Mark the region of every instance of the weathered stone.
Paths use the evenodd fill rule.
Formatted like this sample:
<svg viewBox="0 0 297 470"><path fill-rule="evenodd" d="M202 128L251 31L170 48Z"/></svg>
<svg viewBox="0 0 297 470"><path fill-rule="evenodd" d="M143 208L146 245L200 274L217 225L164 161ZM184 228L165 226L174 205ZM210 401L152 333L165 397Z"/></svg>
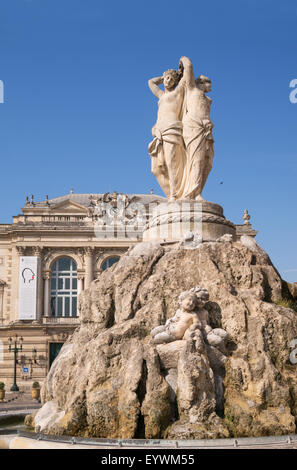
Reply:
<svg viewBox="0 0 297 470"><path fill-rule="evenodd" d="M145 397L141 408L141 412L144 417L145 437L151 439L160 437L170 424L172 419L171 405L170 400L170 388L164 377L161 375L159 357L155 349L151 346L146 346L145 357L147 371L147 375Z"/></svg>
<svg viewBox="0 0 297 470"><path fill-rule="evenodd" d="M169 370L173 368L177 368L177 365L180 353L184 345L185 341L183 340L179 340L169 343L156 345L156 348L160 358L162 367Z"/></svg>
<svg viewBox="0 0 297 470"><path fill-rule="evenodd" d="M99 277L83 295L83 322L65 344L53 365L42 390L43 407L35 418L35 426L42 426L45 432L100 437L133 437L208 438L234 436L256 436L292 433L296 432L297 404L297 382L296 367L289 362L290 341L297 337L297 312L273 303L282 296L283 282L266 253L254 245L220 240L202 244L196 249L188 250L180 246L165 249L157 245L141 244ZM204 307L208 310L211 327L227 330L228 339L224 354L209 344L206 338L193 338L156 346L151 343L150 331L173 316L178 307L178 295L200 284L208 290L211 299Z"/></svg>
<svg viewBox="0 0 297 470"><path fill-rule="evenodd" d="M36 432L40 432L45 433L50 429L63 418L65 414L65 410L58 410L57 405L54 401L48 401L35 415L34 420Z"/></svg>

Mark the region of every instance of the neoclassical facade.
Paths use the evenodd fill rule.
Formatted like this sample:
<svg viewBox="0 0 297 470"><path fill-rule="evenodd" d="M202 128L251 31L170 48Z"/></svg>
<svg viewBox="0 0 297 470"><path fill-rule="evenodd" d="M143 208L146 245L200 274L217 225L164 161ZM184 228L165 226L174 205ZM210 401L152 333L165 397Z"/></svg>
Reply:
<svg viewBox="0 0 297 470"><path fill-rule="evenodd" d="M20 215L13 217L13 224L0 224L0 380L10 385L13 380L13 370L14 358L8 347L10 336L13 340L16 335L23 338L22 351L18 353L17 377L19 385L24 386L35 381L42 382L62 345L79 323L79 313L78 298L81 291L89 287L92 280L98 277L102 271L116 262L127 249L141 240L140 231L130 226L130 233L121 233L122 224L110 230L110 217L123 218L124 210L138 203L146 212L150 204L164 198L155 195L79 194L72 193L68 195L39 202L26 198L26 203ZM23 297L22 284L30 286L36 280L36 291L28 297ZM33 312L33 317L24 315L21 304L25 304ZM36 274L33 266L29 264L23 270L22 263L30 260L36 267Z"/></svg>
<svg viewBox="0 0 297 470"><path fill-rule="evenodd" d="M114 193L110 194L74 194L71 190L70 194L53 199L46 197L44 201L36 202L33 197L27 198L21 214L13 217L13 224L0 224L0 380L10 386L13 381L14 354L9 351L9 338L23 337L22 351L18 352L17 377L18 385L23 388L31 386L33 380L42 382L49 370L62 345L80 322L78 297L81 291L88 288L93 280L117 261L128 248L142 241L142 233L147 222L152 207L166 200L162 197L152 194L143 195L139 194L127 195ZM255 236L256 232L252 228L246 215L243 225L235 226L239 235L245 233Z"/></svg>

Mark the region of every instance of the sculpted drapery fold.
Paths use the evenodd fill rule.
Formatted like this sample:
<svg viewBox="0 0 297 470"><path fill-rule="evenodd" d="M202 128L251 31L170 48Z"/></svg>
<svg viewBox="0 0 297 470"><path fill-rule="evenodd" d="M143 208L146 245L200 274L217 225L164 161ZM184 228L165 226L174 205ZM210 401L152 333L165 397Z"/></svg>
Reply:
<svg viewBox="0 0 297 470"><path fill-rule="evenodd" d="M170 185L173 181L174 189L171 195L177 199L182 197L185 184L184 174L184 170L186 163L186 158L182 132L183 128L181 120L176 122L163 129L154 125L152 132L154 139L149 146L149 152L152 158L152 171L161 187L167 197L171 197ZM173 159L169 163L168 158L165 158L166 153L170 154L170 151L175 154Z"/></svg>
<svg viewBox="0 0 297 470"><path fill-rule="evenodd" d="M149 80L149 86L151 90L159 99L159 105L157 121L152 130L154 139L149 145L149 153L151 157L152 171L165 194L170 201L178 199L203 200L201 194L212 166L214 152L212 132L213 124L210 119L210 113L211 99L204 94L211 90L211 82L207 77L201 76L195 81L191 60L185 57L181 57L179 71L171 70L164 72L163 76ZM159 88L160 83L164 85L164 91Z"/></svg>

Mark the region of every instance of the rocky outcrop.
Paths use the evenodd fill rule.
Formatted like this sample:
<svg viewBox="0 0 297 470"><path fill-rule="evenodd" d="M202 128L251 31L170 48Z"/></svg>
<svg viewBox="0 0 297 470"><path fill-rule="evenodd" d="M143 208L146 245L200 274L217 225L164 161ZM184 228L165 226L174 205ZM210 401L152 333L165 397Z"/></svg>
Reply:
<svg viewBox="0 0 297 470"><path fill-rule="evenodd" d="M254 241L246 237L241 241L223 240L201 244L197 248L189 250L180 245L165 248L156 243L142 243L132 249L114 266L101 274L82 295L80 300L81 324L63 347L51 369L42 390L43 408L32 418L38 430L51 433L116 438L144 437L149 438L209 438L213 437L277 435L296 432L297 404L297 380L296 367L289 362L290 341L297 337L297 314L294 310L275 304L283 296L283 282L267 255ZM199 342L194 337L165 344L153 344L150 335L152 329L162 324L176 312L180 293L197 285L205 286L211 298L205 307L208 311L212 328L222 328L227 331L229 340L224 355L205 340Z"/></svg>

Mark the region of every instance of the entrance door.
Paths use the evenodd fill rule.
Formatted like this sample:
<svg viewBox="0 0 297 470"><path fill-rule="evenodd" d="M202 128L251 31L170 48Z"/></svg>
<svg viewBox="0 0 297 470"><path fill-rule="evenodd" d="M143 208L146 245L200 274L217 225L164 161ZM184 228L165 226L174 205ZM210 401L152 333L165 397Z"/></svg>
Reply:
<svg viewBox="0 0 297 470"><path fill-rule="evenodd" d="M50 362L49 361L49 366L50 368L52 364L55 359L58 355L64 343L50 343L49 346L49 356Z"/></svg>

